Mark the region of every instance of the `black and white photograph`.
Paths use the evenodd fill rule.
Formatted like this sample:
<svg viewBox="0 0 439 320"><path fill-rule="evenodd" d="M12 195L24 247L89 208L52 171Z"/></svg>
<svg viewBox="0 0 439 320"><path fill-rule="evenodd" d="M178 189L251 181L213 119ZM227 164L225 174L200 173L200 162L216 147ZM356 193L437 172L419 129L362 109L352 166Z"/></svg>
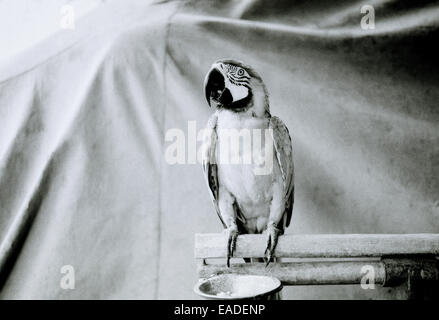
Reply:
<svg viewBox="0 0 439 320"><path fill-rule="evenodd" d="M298 300L439 300L439 1L377 0L0 0L0 300L170 300L168 316L173 319L219 317L245 315L254 319L271 313L271 303L285 306Z"/></svg>

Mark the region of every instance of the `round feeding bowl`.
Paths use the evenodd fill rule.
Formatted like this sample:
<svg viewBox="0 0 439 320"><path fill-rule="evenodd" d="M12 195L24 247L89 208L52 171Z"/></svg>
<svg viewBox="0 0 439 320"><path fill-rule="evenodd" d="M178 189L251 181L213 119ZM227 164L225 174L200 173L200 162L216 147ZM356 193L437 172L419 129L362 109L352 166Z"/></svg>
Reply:
<svg viewBox="0 0 439 320"><path fill-rule="evenodd" d="M194 290L198 295L207 299L216 300L230 300L253 299L269 300L278 299L279 293L282 288L282 284L277 278L266 276L227 274L221 274L207 279L201 280L195 285Z"/></svg>

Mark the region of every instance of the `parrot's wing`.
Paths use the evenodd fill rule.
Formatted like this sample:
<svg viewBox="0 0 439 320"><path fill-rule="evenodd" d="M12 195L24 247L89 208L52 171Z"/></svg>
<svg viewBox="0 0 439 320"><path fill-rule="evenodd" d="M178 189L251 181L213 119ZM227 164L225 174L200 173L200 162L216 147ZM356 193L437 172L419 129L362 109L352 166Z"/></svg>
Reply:
<svg viewBox="0 0 439 320"><path fill-rule="evenodd" d="M282 121L277 117L273 116L270 120L270 128L272 131L272 135L276 156L281 172L284 184L285 199L286 203L285 202L286 225L284 226L288 227L290 223L294 204L294 173L293 154L291 138L288 129Z"/></svg>
<svg viewBox="0 0 439 320"><path fill-rule="evenodd" d="M202 162L203 166L204 174L213 202L216 211L220 220L225 228L227 227L222 218L219 210L218 201L218 193L219 187L218 183L216 155L217 135L216 129L217 121L217 115L213 114L209 119L206 127L204 133Z"/></svg>

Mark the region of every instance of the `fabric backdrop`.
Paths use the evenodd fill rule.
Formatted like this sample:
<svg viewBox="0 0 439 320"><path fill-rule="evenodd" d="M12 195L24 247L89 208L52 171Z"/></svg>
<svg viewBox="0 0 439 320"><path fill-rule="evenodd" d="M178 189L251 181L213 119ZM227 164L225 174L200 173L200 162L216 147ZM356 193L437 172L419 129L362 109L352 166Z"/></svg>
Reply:
<svg viewBox="0 0 439 320"><path fill-rule="evenodd" d="M220 232L222 228L211 203L199 164L170 165L163 156L169 144L164 138L169 129L180 129L188 140L188 121L195 121L198 130L202 128L213 111L206 104L203 92L203 78L213 61L226 57L239 59L254 67L262 75L270 94L271 113L283 119L292 134L296 172L296 199L292 221L287 233L402 233L439 232L439 68L438 57L439 5L431 1L326 1L98 1L77 19L74 30L58 28L60 6L71 1L43 1L29 10L31 1L1 1L0 85L0 297L4 299L35 298L39 299L196 298L191 289L197 280L193 255L194 233ZM363 290L359 286L287 287L284 298L404 298L404 288ZM363 30L360 26L362 5L375 7L375 29ZM67 290L60 287L62 266L73 266L75 273L75 290ZM46 30L37 29L42 20L48 23Z"/></svg>

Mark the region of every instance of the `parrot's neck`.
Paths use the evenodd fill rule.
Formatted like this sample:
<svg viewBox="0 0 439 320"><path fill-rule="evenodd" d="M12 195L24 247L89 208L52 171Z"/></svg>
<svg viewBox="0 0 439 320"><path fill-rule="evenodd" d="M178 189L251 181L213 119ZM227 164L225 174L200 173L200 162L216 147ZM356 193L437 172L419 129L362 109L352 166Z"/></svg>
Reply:
<svg viewBox="0 0 439 320"><path fill-rule="evenodd" d="M254 80L251 84L253 97L252 102L253 106L246 112L251 113L252 117L265 118L270 116L269 107L269 103L268 94L264 84L258 80Z"/></svg>

